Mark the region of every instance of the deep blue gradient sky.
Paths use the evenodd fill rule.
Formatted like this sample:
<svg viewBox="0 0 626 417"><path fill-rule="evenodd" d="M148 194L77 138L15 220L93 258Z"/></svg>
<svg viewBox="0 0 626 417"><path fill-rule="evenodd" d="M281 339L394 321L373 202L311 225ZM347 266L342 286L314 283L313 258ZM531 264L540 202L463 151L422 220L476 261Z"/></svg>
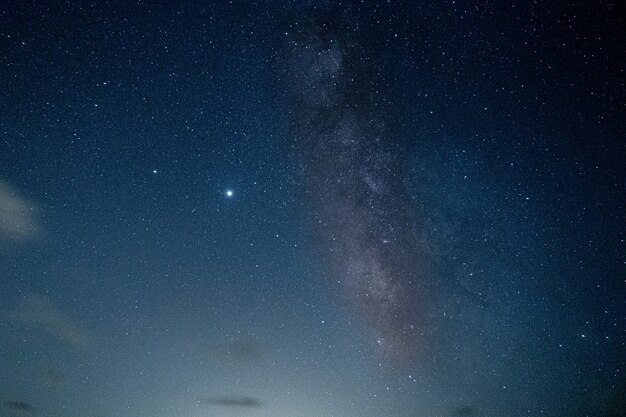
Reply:
<svg viewBox="0 0 626 417"><path fill-rule="evenodd" d="M624 10L617 2L365 1L262 1L217 2L17 1L0 5L0 416L189 417L193 416L414 417L623 416L626 412L626 282L624 278L625 171Z"/></svg>

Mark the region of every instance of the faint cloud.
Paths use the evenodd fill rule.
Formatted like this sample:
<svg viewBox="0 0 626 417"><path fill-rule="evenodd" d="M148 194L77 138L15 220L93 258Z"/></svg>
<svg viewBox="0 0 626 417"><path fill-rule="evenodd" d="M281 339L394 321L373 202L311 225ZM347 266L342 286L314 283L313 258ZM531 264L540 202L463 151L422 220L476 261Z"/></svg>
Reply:
<svg viewBox="0 0 626 417"><path fill-rule="evenodd" d="M69 378L65 375L58 369L53 367L49 367L40 371L39 376L41 383L50 388L63 389L69 387Z"/></svg>
<svg viewBox="0 0 626 417"><path fill-rule="evenodd" d="M226 344L220 346L223 354L236 359L236 360L244 362L250 362L259 359L262 354L262 349L260 344L258 341L249 339L240 339L238 340L233 340Z"/></svg>
<svg viewBox="0 0 626 417"><path fill-rule="evenodd" d="M263 355L263 346L257 339L242 337L244 338L236 338L224 342L201 346L200 349L212 356L220 357L224 360L226 360L241 364L248 364L259 360Z"/></svg>
<svg viewBox="0 0 626 417"><path fill-rule="evenodd" d="M213 405L220 406L242 408L257 408L262 406L263 404L260 399L252 397L242 396L221 396L207 399L206 403Z"/></svg>
<svg viewBox="0 0 626 417"><path fill-rule="evenodd" d="M88 345L92 339L89 333L79 327L73 320L58 309L54 303L45 297L37 295L31 295L26 297L23 304L13 315L15 321L24 325L32 326L44 331L55 338L59 341L69 345L82 346Z"/></svg>
<svg viewBox="0 0 626 417"><path fill-rule="evenodd" d="M470 406L461 406L463 407L458 407L453 410L451 414L454 417L482 417L484 414L478 409L474 407Z"/></svg>
<svg viewBox="0 0 626 417"><path fill-rule="evenodd" d="M1 401L0 404L2 404L3 408L10 410L14 412L19 412L20 414L33 413L33 407L28 403L21 401L9 400L7 401Z"/></svg>
<svg viewBox="0 0 626 417"><path fill-rule="evenodd" d="M0 242L5 241L24 241L38 236L41 232L34 215L36 208L32 203L22 197L6 182L0 181Z"/></svg>

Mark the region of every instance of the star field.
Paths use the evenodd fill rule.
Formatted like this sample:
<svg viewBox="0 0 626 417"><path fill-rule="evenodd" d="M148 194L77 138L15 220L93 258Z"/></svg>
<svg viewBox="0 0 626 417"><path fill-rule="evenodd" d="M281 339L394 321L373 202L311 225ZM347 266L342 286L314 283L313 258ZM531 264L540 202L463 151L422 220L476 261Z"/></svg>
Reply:
<svg viewBox="0 0 626 417"><path fill-rule="evenodd" d="M263 0L222 2L10 2L0 6L0 416L180 416L423 417L620 416L625 414L626 294L624 243L624 12L618 3L609 1L552 2Z"/></svg>

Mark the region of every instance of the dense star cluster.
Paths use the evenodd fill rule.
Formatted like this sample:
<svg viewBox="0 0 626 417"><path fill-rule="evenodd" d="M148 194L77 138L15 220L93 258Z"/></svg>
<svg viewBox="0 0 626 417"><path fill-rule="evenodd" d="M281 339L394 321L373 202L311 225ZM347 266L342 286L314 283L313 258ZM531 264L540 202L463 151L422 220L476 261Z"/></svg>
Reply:
<svg viewBox="0 0 626 417"><path fill-rule="evenodd" d="M0 3L0 417L230 417L614 417L626 415L625 193L624 14L614 1L361 0L71 1L24 0Z"/></svg>

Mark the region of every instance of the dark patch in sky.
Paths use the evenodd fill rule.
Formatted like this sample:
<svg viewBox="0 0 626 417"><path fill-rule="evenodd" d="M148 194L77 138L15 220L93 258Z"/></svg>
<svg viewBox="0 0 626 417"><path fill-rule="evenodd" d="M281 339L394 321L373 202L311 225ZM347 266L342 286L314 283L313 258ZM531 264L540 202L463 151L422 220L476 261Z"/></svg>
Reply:
<svg viewBox="0 0 626 417"><path fill-rule="evenodd" d="M243 396L220 396L207 399L206 402L212 405L229 407L242 408L257 408L262 406L263 402L259 399L253 397Z"/></svg>
<svg viewBox="0 0 626 417"><path fill-rule="evenodd" d="M40 371L40 378L42 382L48 386L58 388L66 388L68 385L70 380L60 369L53 367L49 367Z"/></svg>
<svg viewBox="0 0 626 417"><path fill-rule="evenodd" d="M477 408L470 406L463 406L457 408L452 411L451 415L454 417L479 417L483 416L483 413Z"/></svg>
<svg viewBox="0 0 626 417"><path fill-rule="evenodd" d="M8 401L3 401L2 404L5 407L16 411L27 412L31 412L33 411L33 407L29 404L25 402L21 401L10 400Z"/></svg>

